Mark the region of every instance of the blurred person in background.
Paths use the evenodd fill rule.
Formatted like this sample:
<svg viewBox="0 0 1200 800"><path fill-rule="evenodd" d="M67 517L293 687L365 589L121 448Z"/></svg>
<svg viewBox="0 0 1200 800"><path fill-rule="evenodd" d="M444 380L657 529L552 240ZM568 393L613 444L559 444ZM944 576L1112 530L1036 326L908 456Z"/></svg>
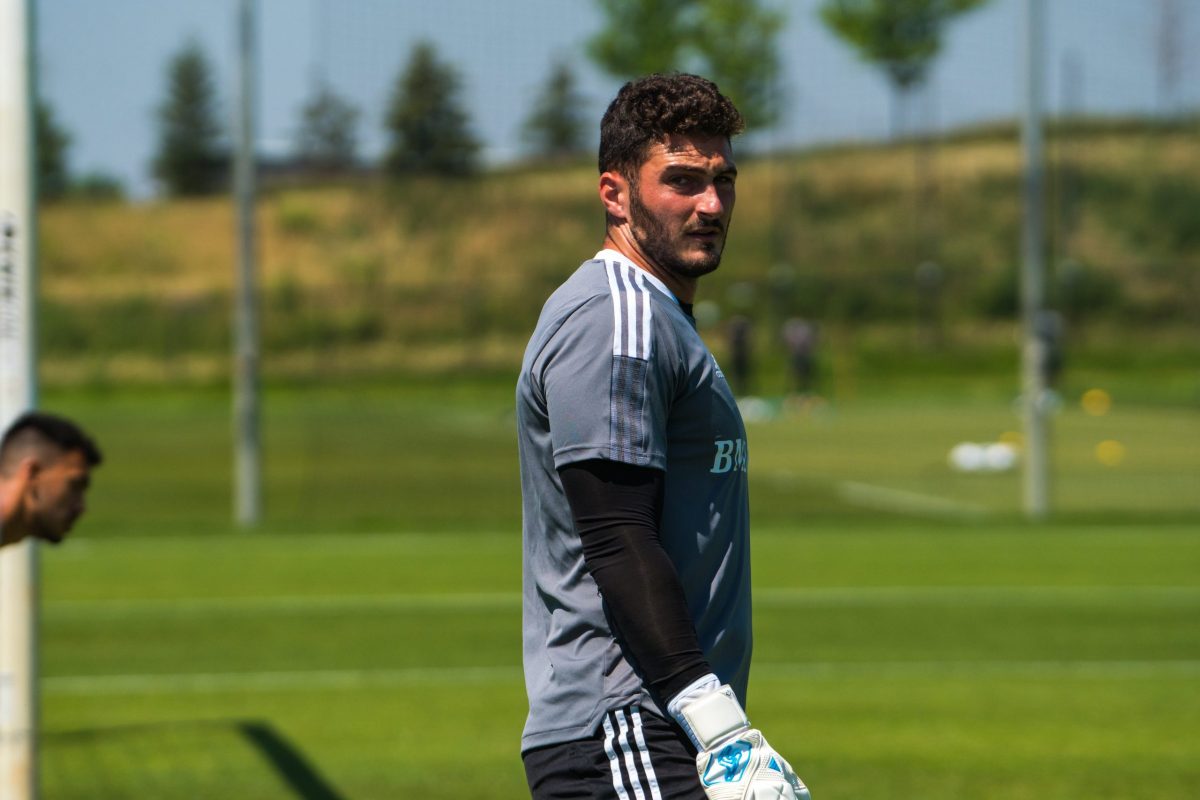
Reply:
<svg viewBox="0 0 1200 800"><path fill-rule="evenodd" d="M789 375L788 390L794 396L806 397L815 393L816 357L818 334L816 326L807 320L800 317L792 317L785 321L781 331L781 335L788 357Z"/></svg>
<svg viewBox="0 0 1200 800"><path fill-rule="evenodd" d="M0 545L7 545L31 538L56 544L62 541L85 510L85 496L90 484L90 471L101 463L102 455L93 440L76 424L62 417L40 412L28 412L16 419L9 427L0 441Z"/></svg>
<svg viewBox="0 0 1200 800"><path fill-rule="evenodd" d="M712 82L690 74L647 76L624 85L601 120L599 196L607 216L604 246L548 298L527 348L516 390L523 505L523 622L525 679L530 708L520 749L534 800L553 798L736 798L769 795L784 800L809 797L804 785L751 725L743 711L751 656L750 564L746 432L729 384L697 332L692 308L699 277L718 269L732 214L737 173L730 140L745 127L741 115Z"/></svg>
<svg viewBox="0 0 1200 800"><path fill-rule="evenodd" d="M748 316L737 314L730 319L727 326L728 344L731 362L730 369L735 396L746 396L751 392L753 335L753 324Z"/></svg>

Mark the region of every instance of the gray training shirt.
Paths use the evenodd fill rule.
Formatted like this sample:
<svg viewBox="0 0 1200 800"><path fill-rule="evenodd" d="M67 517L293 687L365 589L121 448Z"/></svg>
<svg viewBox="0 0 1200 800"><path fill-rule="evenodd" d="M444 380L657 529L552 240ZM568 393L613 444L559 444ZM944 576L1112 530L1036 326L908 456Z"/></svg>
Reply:
<svg viewBox="0 0 1200 800"><path fill-rule="evenodd" d="M516 397L523 505L523 599L524 671L530 710L522 740L522 750L591 736L606 711L636 702L660 713L615 639L605 616L597 586L585 568L582 546L556 470L575 461L606 459L665 471L665 492L660 539L681 580L703 652L715 672L745 702L751 647L746 433L735 400L716 362L667 286L614 251L605 250L579 268L546 302L524 357Z"/></svg>

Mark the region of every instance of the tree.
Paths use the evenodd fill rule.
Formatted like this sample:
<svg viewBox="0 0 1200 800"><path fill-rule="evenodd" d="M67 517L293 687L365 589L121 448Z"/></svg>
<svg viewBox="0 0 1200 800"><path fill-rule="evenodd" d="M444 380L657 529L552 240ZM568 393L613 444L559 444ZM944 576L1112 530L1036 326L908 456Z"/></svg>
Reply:
<svg viewBox="0 0 1200 800"><path fill-rule="evenodd" d="M385 156L385 169L393 176L428 174L461 176L473 173L477 168L477 157L480 145L470 129L468 116L459 103L460 79L453 67L439 61L433 45L427 42L421 42L414 46L411 57L396 81L385 122L392 141Z"/></svg>
<svg viewBox="0 0 1200 800"><path fill-rule="evenodd" d="M583 116L584 99L577 88L575 75L567 63L560 60L553 65L550 75L524 125L524 135L533 153L542 157L554 159L570 158L584 152L584 140L586 125Z"/></svg>
<svg viewBox="0 0 1200 800"><path fill-rule="evenodd" d="M601 68L615 77L627 79L654 72L687 70L699 73L715 81L740 109L749 127L766 127L779 117L774 95L780 65L775 41L784 19L780 13L762 8L756 0L598 0L607 24L589 43L588 53Z"/></svg>
<svg viewBox="0 0 1200 800"><path fill-rule="evenodd" d="M819 10L822 20L833 32L857 50L860 57L884 70L893 90L892 136L900 134L903 107L914 90L926 81L930 65L941 49L943 28L954 17L983 5L988 0L824 0ZM934 217L927 212L934 195L933 166L933 142L922 134L919 148L914 148L915 184L914 204L914 258L919 262L937 260L938 240Z"/></svg>
<svg viewBox="0 0 1200 800"><path fill-rule="evenodd" d="M758 8L756 3L743 0L702 0L695 45L708 71L737 106L750 127L768 127L779 120L778 83L780 67L775 41L784 21L783 14Z"/></svg>
<svg viewBox="0 0 1200 800"><path fill-rule="evenodd" d="M693 30L697 0L598 0L601 10L608 24L588 42L588 53L600 67L615 77L624 78L679 69L684 60L684 50Z"/></svg>
<svg viewBox="0 0 1200 800"><path fill-rule="evenodd" d="M898 134L901 101L926 80L929 66L941 49L943 28L951 18L983 5L988 0L824 0L819 12L822 20L835 34L853 47L863 59L883 69L892 85L896 100L893 110L892 132Z"/></svg>
<svg viewBox="0 0 1200 800"><path fill-rule="evenodd" d="M38 194L41 199L50 200L62 197L68 191L70 180L66 157L66 152L71 140L70 136L58 123L51 107L43 99L38 99L35 104L36 176Z"/></svg>
<svg viewBox="0 0 1200 800"><path fill-rule="evenodd" d="M191 41L169 62L167 96L158 109L159 131L158 151L153 163L153 173L170 195L199 195L213 192L223 185L227 177L228 157L222 146L222 131L218 121L217 104L211 67L198 43Z"/></svg>
<svg viewBox="0 0 1200 800"><path fill-rule="evenodd" d="M103 172L89 172L79 177L71 183L71 194L76 197L95 202L110 202L123 200L125 196L125 190L123 185L117 177Z"/></svg>
<svg viewBox="0 0 1200 800"><path fill-rule="evenodd" d="M299 159L306 167L325 172L335 172L353 167L357 156L357 126L360 114L359 110L329 87L322 83L302 110L300 130L297 145Z"/></svg>

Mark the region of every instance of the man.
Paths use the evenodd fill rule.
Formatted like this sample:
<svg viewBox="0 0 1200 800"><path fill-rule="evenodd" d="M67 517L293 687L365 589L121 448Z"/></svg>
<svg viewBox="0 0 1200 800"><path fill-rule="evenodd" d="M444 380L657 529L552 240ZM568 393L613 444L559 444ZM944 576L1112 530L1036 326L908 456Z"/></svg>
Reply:
<svg viewBox="0 0 1200 800"><path fill-rule="evenodd" d="M61 542L85 509L85 496L90 483L90 470L102 462L102 455L91 438L72 422L61 417L39 412L28 412L12 423L0 441L0 545L8 545L31 537L56 544Z"/></svg>
<svg viewBox="0 0 1200 800"><path fill-rule="evenodd" d="M751 648L746 435L733 395L714 359L697 334L691 312L698 278L718 268L732 214L737 176L730 139L743 129L743 118L712 82L692 75L653 75L624 85L601 123L599 195L607 218L604 249L584 264L547 300L525 355L516 393L524 516L523 605L525 677L530 709L522 740L522 755L533 798L612 798L644 800L679 798L808 798L802 783L748 722L743 711Z"/></svg>

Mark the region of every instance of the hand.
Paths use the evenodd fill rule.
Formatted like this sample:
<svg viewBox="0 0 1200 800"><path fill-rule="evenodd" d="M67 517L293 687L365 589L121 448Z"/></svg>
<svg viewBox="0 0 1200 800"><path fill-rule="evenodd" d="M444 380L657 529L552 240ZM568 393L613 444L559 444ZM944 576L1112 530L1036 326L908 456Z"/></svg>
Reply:
<svg viewBox="0 0 1200 800"><path fill-rule="evenodd" d="M709 800L810 800L810 793L785 759L769 746L759 730L749 729L731 738L719 743L697 755L697 768L701 783Z"/></svg>
<svg viewBox="0 0 1200 800"><path fill-rule="evenodd" d="M768 744L760 731L752 728L738 700L729 686L721 685L715 675L709 675L694 683L671 700L667 708L691 739L698 751L696 762L700 781L709 800L811 800L808 790L785 759Z"/></svg>

